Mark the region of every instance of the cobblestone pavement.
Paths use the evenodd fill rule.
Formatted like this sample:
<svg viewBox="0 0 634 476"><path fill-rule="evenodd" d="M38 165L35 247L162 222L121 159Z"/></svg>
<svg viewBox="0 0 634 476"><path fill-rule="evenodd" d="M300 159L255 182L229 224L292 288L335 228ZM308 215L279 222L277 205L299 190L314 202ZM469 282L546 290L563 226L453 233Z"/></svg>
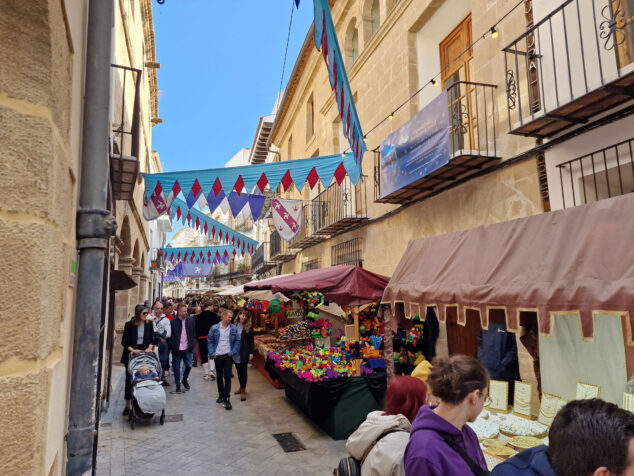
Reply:
<svg viewBox="0 0 634 476"><path fill-rule="evenodd" d="M97 476L152 475L188 475L199 474L219 476L232 475L330 475L340 458L345 455L345 441L335 441L310 421L285 398L284 390L275 389L256 369L249 367L248 400L242 403L237 395L232 397L233 410L228 411L216 403L217 393L216 383L202 380L202 368L193 368L190 377L191 391L181 395L167 394L166 415L182 415L182 421L167 422L161 427L157 421L150 423L138 423L135 430L131 430L129 423L121 414L124 406L123 391L123 367L117 365L113 370L113 393L109 410L101 419L97 464ZM307 450L285 453L272 434L292 432ZM237 377L232 380L232 391L236 389Z"/></svg>

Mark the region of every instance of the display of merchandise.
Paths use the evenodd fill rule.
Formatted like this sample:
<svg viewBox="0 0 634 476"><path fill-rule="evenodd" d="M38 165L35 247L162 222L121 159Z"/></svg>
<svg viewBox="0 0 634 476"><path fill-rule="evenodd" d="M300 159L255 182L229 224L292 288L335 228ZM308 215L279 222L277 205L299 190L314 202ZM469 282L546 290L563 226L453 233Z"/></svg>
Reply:
<svg viewBox="0 0 634 476"><path fill-rule="evenodd" d="M543 444L542 439L531 436L515 436L508 441L508 445L517 450L520 451L542 445Z"/></svg>
<svg viewBox="0 0 634 476"><path fill-rule="evenodd" d="M509 436L522 436L545 437L548 431L548 427L542 424L537 421L511 415L508 415L500 424L499 428L502 433Z"/></svg>
<svg viewBox="0 0 634 476"><path fill-rule="evenodd" d="M279 333L280 339L287 340L302 339L306 339L311 337L311 329L307 320L303 320L293 324L291 324L283 328L279 329Z"/></svg>
<svg viewBox="0 0 634 476"><path fill-rule="evenodd" d="M489 417L483 418L481 414L475 421L467 423L474 431L480 441L497 437L499 434L500 429L498 424L492 421Z"/></svg>

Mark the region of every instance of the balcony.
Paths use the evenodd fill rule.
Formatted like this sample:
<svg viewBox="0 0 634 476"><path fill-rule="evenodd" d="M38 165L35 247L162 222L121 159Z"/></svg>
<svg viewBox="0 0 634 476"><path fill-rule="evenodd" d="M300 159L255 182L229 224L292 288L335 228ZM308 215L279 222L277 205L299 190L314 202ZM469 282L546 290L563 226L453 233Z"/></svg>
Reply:
<svg viewBox="0 0 634 476"><path fill-rule="evenodd" d="M276 263L271 260L271 248L269 242L264 242L257 247L252 259L252 269L254 273L263 273L272 268L276 266Z"/></svg>
<svg viewBox="0 0 634 476"><path fill-rule="evenodd" d="M290 243L290 247L297 250L302 250L321 242L327 239L329 235L318 233L321 215L319 204L313 201L303 206L303 222L297 234Z"/></svg>
<svg viewBox="0 0 634 476"><path fill-rule="evenodd" d="M562 208L567 208L634 192L634 138L628 140L557 165L561 190L561 202Z"/></svg>
<svg viewBox="0 0 634 476"><path fill-rule="evenodd" d="M311 211L313 215L313 226L316 234L327 235L332 235L340 233L364 221L368 220L367 209L366 184L364 176L360 180L355 187L347 176L340 185L333 184L326 190L318 195L311 203Z"/></svg>
<svg viewBox="0 0 634 476"><path fill-rule="evenodd" d="M446 88L450 122L449 129L449 159L447 163L416 180L385 196L381 195L381 156L379 152L375 152L374 181L374 202L401 204L421 200L435 194L456 183L495 165L499 160L496 141L496 116L495 85L473 82L459 81Z"/></svg>
<svg viewBox="0 0 634 476"><path fill-rule="evenodd" d="M140 112L140 85L142 71L134 68L112 64L115 69L115 105L110 156L110 178L113 194L115 200L132 200L139 169ZM131 113L131 119L127 118Z"/></svg>
<svg viewBox="0 0 634 476"><path fill-rule="evenodd" d="M632 27L633 8L630 2L620 2L612 0L567 0L540 20L517 39L503 50L505 57L507 104L509 129L512 134L542 138L550 137L568 128L585 123L594 116L622 105L634 98L634 43ZM537 20L539 12L534 12Z"/></svg>
<svg viewBox="0 0 634 476"><path fill-rule="evenodd" d="M270 260L275 263L281 263L292 260L296 256L296 251L293 250L288 242L282 239L277 231L271 232L270 241Z"/></svg>

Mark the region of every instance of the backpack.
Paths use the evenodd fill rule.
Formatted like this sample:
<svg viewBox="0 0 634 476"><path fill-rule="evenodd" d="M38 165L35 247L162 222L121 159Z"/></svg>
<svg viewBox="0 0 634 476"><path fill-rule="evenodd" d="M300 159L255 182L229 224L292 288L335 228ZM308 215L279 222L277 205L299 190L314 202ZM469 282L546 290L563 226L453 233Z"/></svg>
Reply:
<svg viewBox="0 0 634 476"><path fill-rule="evenodd" d="M361 476L361 467L366 458L378 442L379 441L386 436L392 433L407 430L393 429L382 434L367 448L360 461L351 456L344 457L340 460L338 465L333 472L333 476Z"/></svg>

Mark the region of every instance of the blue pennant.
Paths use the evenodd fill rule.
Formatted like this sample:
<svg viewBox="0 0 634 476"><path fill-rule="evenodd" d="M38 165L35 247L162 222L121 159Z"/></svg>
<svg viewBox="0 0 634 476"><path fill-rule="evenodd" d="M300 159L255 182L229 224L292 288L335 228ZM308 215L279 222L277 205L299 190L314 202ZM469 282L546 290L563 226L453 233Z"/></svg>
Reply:
<svg viewBox="0 0 634 476"><path fill-rule="evenodd" d="M266 197L261 195L250 195L248 201L251 212L252 218L254 222L259 219L266 199Z"/></svg>

